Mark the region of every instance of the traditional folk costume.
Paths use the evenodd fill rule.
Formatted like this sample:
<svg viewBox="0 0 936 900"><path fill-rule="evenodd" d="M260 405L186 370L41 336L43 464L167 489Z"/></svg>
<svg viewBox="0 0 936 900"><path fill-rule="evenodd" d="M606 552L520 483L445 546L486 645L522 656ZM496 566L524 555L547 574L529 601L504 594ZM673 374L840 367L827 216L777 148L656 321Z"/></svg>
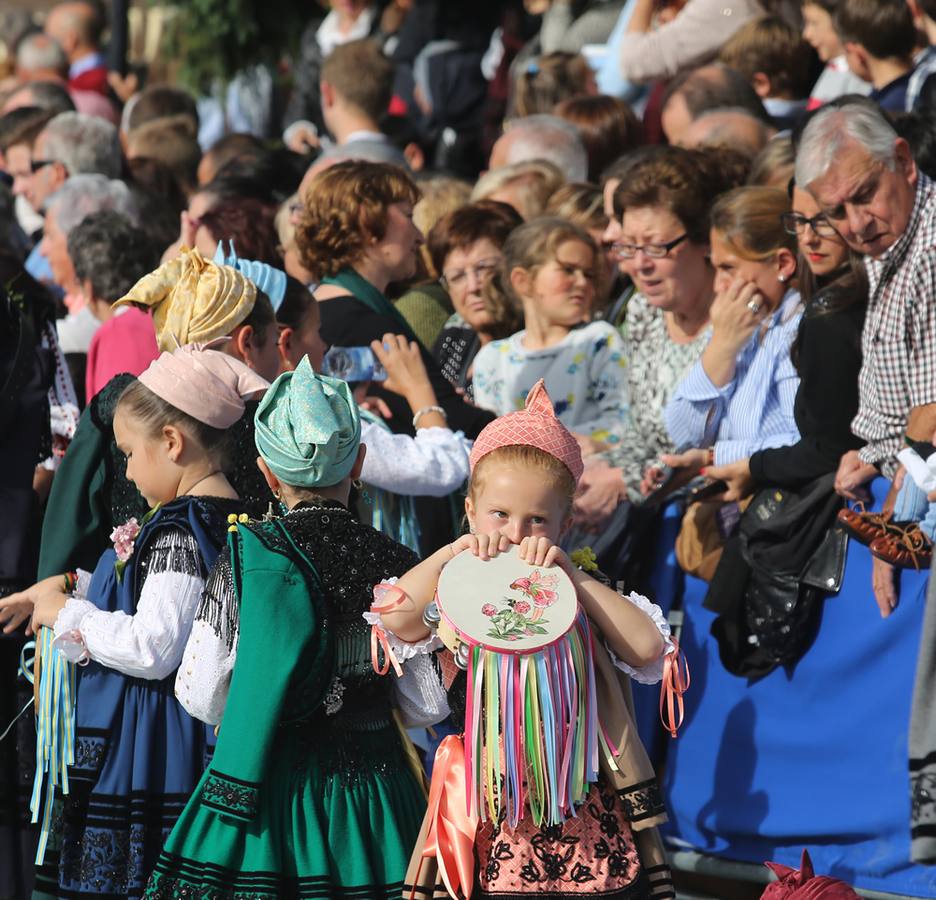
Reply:
<svg viewBox="0 0 936 900"><path fill-rule="evenodd" d="M116 375L88 404L53 484L44 519L39 565L39 578L83 568L92 568L109 545L108 536L114 528L132 518L142 519L148 508L134 485L126 479L126 459L116 446L113 431L113 414L121 393L135 379L129 374ZM183 249L178 257L143 277L119 303L152 308L157 340L162 351L191 343L207 344L231 334L253 312L257 294L255 285L238 270L207 261L196 251ZM224 472L241 500L241 510L264 511L272 498L256 466L253 435L253 416L257 402L250 400L245 403L245 414L229 428L229 452L224 461Z"/></svg>
<svg viewBox="0 0 936 900"><path fill-rule="evenodd" d="M582 612L574 629L591 662L580 665L578 676L595 684L591 707L600 718L600 734L582 737L600 743L600 768L590 780L586 774L582 792L555 822L543 814L538 825L529 805L512 828L502 802L511 791L503 779L495 792L502 804L501 815L478 818L467 813L466 771L475 770L474 789L481 783L478 774L487 762L465 754L471 744L453 736L444 741L436 758L428 811L407 873L403 898L469 897L490 900L526 895L556 898L586 895L625 900L658 900L675 897L671 876L656 829L666 818L659 787L634 723L629 676L645 683L656 683L676 659L667 624L659 607L635 593L628 598L650 616L666 640L664 655L653 665L638 670L615 658ZM487 452L509 445L532 445L564 462L578 481L584 467L576 440L556 418L541 381L530 394L526 409L498 419L481 433L471 454L472 469ZM471 728L471 691L476 708L487 687L457 668L451 650L441 649L437 657L453 718ZM483 754L490 759L490 738L498 734L502 748L507 741L502 718L485 739ZM393 652L403 652L407 645L385 632ZM530 768L518 776L528 782L527 801L534 793ZM571 792L562 788L567 772L557 778L564 802ZM541 712L545 705L541 698L532 705ZM525 722L531 723L529 694ZM526 744L536 743L527 729Z"/></svg>
<svg viewBox="0 0 936 900"><path fill-rule="evenodd" d="M156 510L140 529L131 524L115 536L115 548L104 552L93 574L80 573L77 587L56 620L54 646L79 667L77 677L74 764L69 773L70 792L57 803L53 837L37 872L35 897L140 897L162 845L204 769L213 737L211 730L189 716L173 696L174 678L207 576L223 544L228 517L239 509L240 501L184 495ZM187 347L163 355L139 378L149 390L182 411L215 428L227 428L243 414L243 397L264 389L268 383L232 357L215 351Z"/></svg>
<svg viewBox="0 0 936 900"><path fill-rule="evenodd" d="M221 722L216 755L165 846L145 896L152 898L390 898L399 896L406 867L425 807L425 797L392 712L392 684L373 673L368 629L361 613L369 606L374 584L401 574L417 563L414 553L356 519L341 502L315 498L298 504L279 520L239 525L209 581L177 679L176 694L188 711L210 723ZM343 482L358 458L360 415L346 383L314 375L306 357L294 372L283 374L270 389L256 416L257 449L282 483L309 491Z"/></svg>

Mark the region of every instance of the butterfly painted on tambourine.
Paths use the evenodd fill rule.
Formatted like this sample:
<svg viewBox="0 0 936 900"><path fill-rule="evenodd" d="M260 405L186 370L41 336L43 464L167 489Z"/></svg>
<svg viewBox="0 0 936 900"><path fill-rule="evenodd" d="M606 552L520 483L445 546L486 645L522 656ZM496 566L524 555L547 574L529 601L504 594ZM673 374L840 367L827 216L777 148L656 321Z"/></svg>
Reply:
<svg viewBox="0 0 936 900"><path fill-rule="evenodd" d="M536 568L529 577L518 578L510 584L510 589L519 591L527 596L537 608L547 608L555 603L558 599L558 594L555 589L558 585L559 576L555 574L548 574Z"/></svg>
<svg viewBox="0 0 936 900"><path fill-rule="evenodd" d="M545 574L539 570L535 570L530 576L517 579L509 585L510 589L519 592L528 599L505 597L506 606L499 609L492 603L485 603L481 608L481 612L490 619L491 627L486 636L500 640L515 641L527 637L549 634L544 625L550 624L543 617L545 610L558 600L558 594L554 589L558 584L558 576Z"/></svg>

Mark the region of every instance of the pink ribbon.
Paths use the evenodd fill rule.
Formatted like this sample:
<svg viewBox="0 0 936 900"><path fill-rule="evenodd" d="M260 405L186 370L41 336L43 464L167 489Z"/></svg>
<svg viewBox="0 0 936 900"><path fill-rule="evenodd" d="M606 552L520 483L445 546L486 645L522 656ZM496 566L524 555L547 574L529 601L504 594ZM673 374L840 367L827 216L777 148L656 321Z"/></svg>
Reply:
<svg viewBox="0 0 936 900"><path fill-rule="evenodd" d="M687 661L675 638L670 638L675 650L664 658L664 667L660 697L660 715L662 723L673 739L684 721L684 706L683 695L690 686L690 674Z"/></svg>
<svg viewBox="0 0 936 900"><path fill-rule="evenodd" d="M388 674L391 664L395 670L397 677L402 677L402 668L390 644L385 631L378 623L371 625L371 660L374 671L381 676ZM408 598L406 593L394 585L384 583L374 586L375 602L370 606L370 611L379 615L390 612L401 607ZM384 662L381 667L379 660L378 647L383 648ZM389 594L393 598L383 602L376 601L377 596L382 598Z"/></svg>
<svg viewBox="0 0 936 900"><path fill-rule="evenodd" d="M467 774L463 743L454 735L448 735L441 743L435 755L428 805L430 824L410 898L414 900L422 863L426 858L435 858L443 884L452 898L470 897L472 893L475 867L474 848L478 819L467 812L466 778Z"/></svg>

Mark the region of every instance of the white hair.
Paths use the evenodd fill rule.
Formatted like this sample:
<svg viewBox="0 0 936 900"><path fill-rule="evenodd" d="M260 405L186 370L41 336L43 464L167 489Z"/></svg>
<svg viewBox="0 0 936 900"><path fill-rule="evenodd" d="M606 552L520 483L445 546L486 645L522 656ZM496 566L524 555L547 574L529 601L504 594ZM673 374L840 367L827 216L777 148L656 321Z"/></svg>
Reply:
<svg viewBox="0 0 936 900"><path fill-rule="evenodd" d="M795 183L804 188L826 175L845 145L853 141L863 147L874 160L884 164L893 172L897 162L895 142L899 136L877 105L858 101L837 107L826 107L815 114L803 131L796 157L795 170Z"/></svg>
<svg viewBox="0 0 936 900"><path fill-rule="evenodd" d="M61 162L66 168L70 176L88 173L100 174L112 178L119 178L122 172L122 152L117 128L104 119L75 112L63 112L52 119L43 131L44 147L43 154L47 159Z"/></svg>
<svg viewBox="0 0 936 900"><path fill-rule="evenodd" d="M21 40L16 51L16 67L23 71L53 70L63 75L67 74L69 67L68 59L64 51L56 41L43 33L38 33L28 35Z"/></svg>
<svg viewBox="0 0 936 900"><path fill-rule="evenodd" d="M587 153L578 129L571 123L556 116L545 114L537 114L513 120L506 133L510 136L505 162L509 164L538 160L545 160L557 166L570 182L587 182L588 168Z"/></svg>
<svg viewBox="0 0 936 900"><path fill-rule="evenodd" d="M71 177L46 202L46 212L54 217L60 231L66 236L89 215L103 211L112 211L122 214L135 225L139 225L139 210L130 190L124 182L98 174L84 174Z"/></svg>

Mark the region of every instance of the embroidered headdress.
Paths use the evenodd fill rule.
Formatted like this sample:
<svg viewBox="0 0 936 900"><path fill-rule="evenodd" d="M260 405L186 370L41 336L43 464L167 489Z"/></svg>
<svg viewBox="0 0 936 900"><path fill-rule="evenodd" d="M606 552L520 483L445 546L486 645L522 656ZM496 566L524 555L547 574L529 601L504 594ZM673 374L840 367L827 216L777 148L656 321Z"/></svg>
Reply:
<svg viewBox="0 0 936 900"><path fill-rule="evenodd" d="M142 278L114 306L131 303L152 308L157 341L161 350L172 350L177 344L204 343L228 335L250 315L256 301L257 289L254 283L237 269L207 260L198 251L183 247L178 256Z"/></svg>
<svg viewBox="0 0 936 900"><path fill-rule="evenodd" d="M152 392L181 411L214 428L225 429L237 422L245 412L244 398L268 388L269 383L239 360L222 352L196 344L191 344L163 353L139 376L139 381Z"/></svg>
<svg viewBox="0 0 936 900"><path fill-rule="evenodd" d="M279 376L266 394L256 413L256 442L258 451L273 473L287 485L307 488L332 486L339 483L349 474L357 458L361 432L360 415L348 384L341 380L319 375L314 372L308 358L304 357L295 370Z"/></svg>
<svg viewBox="0 0 936 900"><path fill-rule="evenodd" d="M472 470L485 455L501 447L520 445L535 447L564 463L577 483L583 473L584 465L579 445L572 433L558 420L542 379L541 378L527 395L525 409L502 416L485 427L476 440L470 456L470 463Z"/></svg>

